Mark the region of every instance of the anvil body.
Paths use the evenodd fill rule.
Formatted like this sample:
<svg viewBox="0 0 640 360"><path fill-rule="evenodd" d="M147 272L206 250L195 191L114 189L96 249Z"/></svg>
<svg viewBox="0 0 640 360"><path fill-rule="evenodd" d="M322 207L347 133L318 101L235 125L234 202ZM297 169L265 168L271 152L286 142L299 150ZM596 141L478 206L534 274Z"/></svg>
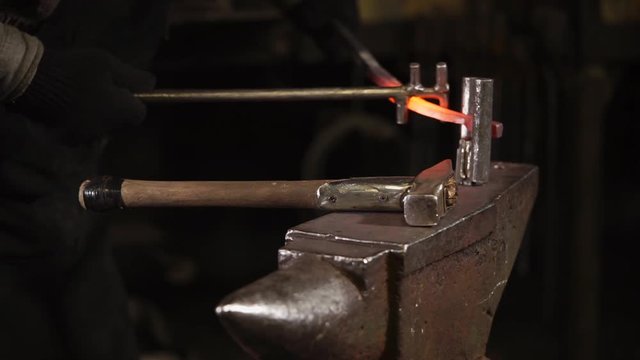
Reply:
<svg viewBox="0 0 640 360"><path fill-rule="evenodd" d="M538 172L536 166L493 162L489 182L482 186L466 186L459 189L458 203L436 227L424 228L407 226L398 213L333 213L299 225L287 231L285 246L279 250L279 270L229 295L216 309L221 320L237 341L249 352L258 358L343 359L481 359L484 355L494 315L513 266L537 194Z"/></svg>

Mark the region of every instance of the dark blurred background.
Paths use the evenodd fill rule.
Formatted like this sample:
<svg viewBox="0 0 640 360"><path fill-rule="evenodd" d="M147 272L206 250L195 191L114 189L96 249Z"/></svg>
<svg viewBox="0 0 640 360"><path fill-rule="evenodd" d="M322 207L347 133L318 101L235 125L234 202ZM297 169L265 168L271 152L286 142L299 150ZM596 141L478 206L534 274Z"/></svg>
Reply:
<svg viewBox="0 0 640 360"><path fill-rule="evenodd" d="M639 195L635 173L640 108L640 3L636 0L360 0L358 36L394 75L406 82L409 62L423 64L423 82L432 85L434 63L445 60L450 68L451 106L458 110L461 77L480 76L495 78L495 117L505 124L505 137L494 142L493 159L532 163L540 166L540 192L519 256L496 316L487 354L492 359L640 359L640 345L636 339L640 297L635 268ZM191 180L234 180L291 179L414 174L444 158L454 158L459 128L414 115L404 128L395 124L395 107L384 101L342 102L150 105L148 119L142 127L117 134L111 141L102 171L128 178ZM277 265L276 253L288 228L320 215L312 211L224 209L145 209L107 215L108 232L130 295L139 341L147 359L246 359L217 321L213 308L223 296L273 271ZM172 2L171 22L152 69L161 88L266 88L370 85L365 70L346 52L327 53L266 0L177 0Z"/></svg>

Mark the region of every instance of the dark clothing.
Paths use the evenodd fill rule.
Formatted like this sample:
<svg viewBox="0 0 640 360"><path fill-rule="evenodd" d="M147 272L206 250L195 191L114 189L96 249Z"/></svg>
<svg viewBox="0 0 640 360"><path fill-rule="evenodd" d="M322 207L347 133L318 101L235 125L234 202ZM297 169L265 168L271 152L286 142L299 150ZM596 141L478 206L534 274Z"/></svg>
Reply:
<svg viewBox="0 0 640 360"><path fill-rule="evenodd" d="M0 262L0 329L2 336L0 343L0 359L44 359L48 360L89 359L103 360L114 359L132 360L137 358L135 338L128 317L126 295L106 241L98 237L92 237L71 267L64 271L54 270L39 261L48 260L43 256L26 260Z"/></svg>
<svg viewBox="0 0 640 360"><path fill-rule="evenodd" d="M18 27L24 30L36 28L39 22L50 16L56 8L60 0L0 0L0 22Z"/></svg>
<svg viewBox="0 0 640 360"><path fill-rule="evenodd" d="M79 208L77 193L81 181L98 173L98 165L105 138L100 136L71 140L63 123L47 121L45 112L33 114L21 107L19 98L16 104L0 105L0 359L63 359L68 360L137 359L135 339L128 318L126 294L112 257L110 247L93 225L95 217ZM45 54L49 46L61 52L87 48L98 48L116 55L124 62L140 66L149 61L163 35L166 2L142 0L63 0L51 18L36 35L45 45Z"/></svg>
<svg viewBox="0 0 640 360"><path fill-rule="evenodd" d="M105 50L126 63L141 69L146 69L155 55L160 43L167 32L168 0L63 0L51 18L41 26L41 30L38 35L45 45L55 48L91 48L96 47Z"/></svg>
<svg viewBox="0 0 640 360"><path fill-rule="evenodd" d="M50 127L0 106L0 200L0 247L0 258L5 259L31 258L45 256L54 260L48 261L59 267L65 268L73 264L78 254L82 252L83 240L90 226L90 214L82 211L77 204L77 186L86 177L95 173L101 144L96 142L72 146L57 141L59 129Z"/></svg>
<svg viewBox="0 0 640 360"><path fill-rule="evenodd" d="M0 181L2 185L0 196L0 328L4 335L0 337L0 359L132 359L136 358L135 339L128 323L126 295L106 242L99 234L91 234L92 215L80 209L77 202L77 187L82 180L95 174L101 146L100 141L79 145L68 145L57 141L57 129L48 127L38 122L2 109L0 115Z"/></svg>
<svg viewBox="0 0 640 360"><path fill-rule="evenodd" d="M57 6L60 0L0 0L0 13L7 14L11 16L19 16L32 21L40 21L50 16Z"/></svg>

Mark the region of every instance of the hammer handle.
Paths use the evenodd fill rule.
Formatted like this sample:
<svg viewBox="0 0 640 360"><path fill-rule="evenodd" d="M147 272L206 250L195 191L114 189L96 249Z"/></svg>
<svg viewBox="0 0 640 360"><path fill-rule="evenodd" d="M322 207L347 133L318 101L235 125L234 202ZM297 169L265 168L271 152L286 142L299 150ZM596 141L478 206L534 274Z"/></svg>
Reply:
<svg viewBox="0 0 640 360"><path fill-rule="evenodd" d="M318 204L317 193L319 187L327 182L323 180L295 181L154 181L118 179L111 177L101 177L85 181L81 186L79 194L80 203L85 209L102 211L118 208L143 207L197 207L201 206L218 207L268 207L291 208L317 208Z"/></svg>

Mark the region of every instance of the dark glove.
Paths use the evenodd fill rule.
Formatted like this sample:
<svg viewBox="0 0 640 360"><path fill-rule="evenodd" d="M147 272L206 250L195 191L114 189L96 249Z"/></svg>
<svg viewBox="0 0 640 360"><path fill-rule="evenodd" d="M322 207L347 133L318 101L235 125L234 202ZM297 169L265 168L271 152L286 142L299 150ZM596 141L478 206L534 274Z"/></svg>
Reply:
<svg viewBox="0 0 640 360"><path fill-rule="evenodd" d="M89 176L95 174L102 147L102 141L73 145L68 145L56 140L57 130L23 116L5 111L4 105L0 107L0 261L10 258L25 260L39 258L38 262L47 262L47 266L59 269L66 269L73 265L84 248L84 240L91 227L93 216L80 208L77 198L78 185Z"/></svg>
<svg viewBox="0 0 640 360"><path fill-rule="evenodd" d="M105 51L94 49L71 50L59 52L54 50L46 49L35 76L23 96L16 101L16 107L34 119L60 129L65 137L76 142L90 141L124 125L133 125L141 123L146 115L146 109L143 103L133 96L133 92L147 91L153 88L155 80L151 74L136 69L123 63Z"/></svg>

